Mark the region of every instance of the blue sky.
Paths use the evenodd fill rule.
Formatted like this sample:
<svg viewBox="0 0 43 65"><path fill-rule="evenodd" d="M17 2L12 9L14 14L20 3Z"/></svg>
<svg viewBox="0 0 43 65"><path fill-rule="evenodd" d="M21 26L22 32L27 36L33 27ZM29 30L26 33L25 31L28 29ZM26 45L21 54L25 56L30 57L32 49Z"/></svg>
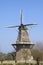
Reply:
<svg viewBox="0 0 43 65"><path fill-rule="evenodd" d="M0 0L0 52L7 53L13 51L14 51L14 49L11 45L11 44L16 42L17 37L18 33L17 30L18 32L17 28L15 29L16 28L10 29L4 28L4 27L12 25L16 25L20 24L20 11L22 8L23 12L23 24L30 23L37 23L38 25L37 26L33 26L31 30L28 30L29 36L30 36L30 40L33 42L43 42L43 0ZM29 27L28 26L28 28L29 28Z"/></svg>

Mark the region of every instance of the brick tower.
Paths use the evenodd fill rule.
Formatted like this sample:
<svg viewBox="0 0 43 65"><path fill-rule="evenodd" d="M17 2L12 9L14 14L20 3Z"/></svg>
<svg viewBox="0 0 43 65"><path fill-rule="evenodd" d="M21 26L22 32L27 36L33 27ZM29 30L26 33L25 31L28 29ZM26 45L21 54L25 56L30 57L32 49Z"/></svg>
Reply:
<svg viewBox="0 0 43 65"><path fill-rule="evenodd" d="M29 37L26 26L22 25L23 26L19 29L18 36L18 37L16 41L16 44L12 44L13 48L14 47L16 51L16 61L22 61L27 60L31 60L33 56L32 56L31 52L31 48L32 48L34 44L31 43Z"/></svg>
<svg viewBox="0 0 43 65"><path fill-rule="evenodd" d="M33 59L33 57L31 53L31 50L34 45L35 44L31 43L28 32L27 29L28 31L27 26L32 26L37 24L25 24L27 25L22 24L22 10L21 12L21 24L19 26L15 26L15 27L19 27L18 30L19 30L18 35L16 42L16 44L12 44L13 48L14 47L16 51L16 61L20 61L29 60Z"/></svg>
<svg viewBox="0 0 43 65"><path fill-rule="evenodd" d="M7 28L13 28L18 27L19 33L18 31L18 36L16 42L16 44L12 44L13 48L14 47L16 51L16 61L20 61L18 62L23 61L25 60L25 61L33 59L33 57L31 53L31 50L34 45L35 44L31 43L28 32L27 29L28 31L27 26L31 26L36 25L38 24L24 24L26 25L22 24L22 10L21 12L21 16L20 21L21 19L21 24L16 26L11 26Z"/></svg>

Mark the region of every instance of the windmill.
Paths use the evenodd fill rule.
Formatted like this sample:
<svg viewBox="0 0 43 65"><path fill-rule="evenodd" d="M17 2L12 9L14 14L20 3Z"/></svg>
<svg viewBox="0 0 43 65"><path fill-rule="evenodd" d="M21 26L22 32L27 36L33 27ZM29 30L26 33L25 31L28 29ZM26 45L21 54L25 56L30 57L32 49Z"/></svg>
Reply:
<svg viewBox="0 0 43 65"><path fill-rule="evenodd" d="M13 48L14 47L16 51L16 61L20 61L25 60L25 59L23 56L23 52L24 53L25 55L24 56L26 55L26 54L24 52L25 50L27 54L27 56L26 56L26 60L30 60L32 55L31 52L31 48L35 45L33 44L32 44L29 38L27 30L27 26L31 26L36 25L38 24L23 24L22 21L22 11L21 9L21 14L20 21L21 19L21 24L16 26L10 26L6 28L14 28L18 27L19 33L18 31L18 36L16 42L16 44L12 44Z"/></svg>

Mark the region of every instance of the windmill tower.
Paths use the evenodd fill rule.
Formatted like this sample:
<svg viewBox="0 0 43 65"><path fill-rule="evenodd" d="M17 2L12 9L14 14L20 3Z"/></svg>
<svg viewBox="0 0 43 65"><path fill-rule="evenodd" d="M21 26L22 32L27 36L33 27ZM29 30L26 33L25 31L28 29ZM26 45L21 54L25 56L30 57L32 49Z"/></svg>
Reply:
<svg viewBox="0 0 43 65"><path fill-rule="evenodd" d="M30 60L32 56L31 52L31 48L35 45L33 44L32 44L29 38L28 31L27 30L27 26L31 26L36 25L38 24L25 24L27 25L22 24L22 10L21 13L21 24L16 26L11 26L7 28L13 28L18 27L19 33L18 31L18 36L16 42L16 44L12 44L13 48L14 47L16 51L16 61L19 61Z"/></svg>

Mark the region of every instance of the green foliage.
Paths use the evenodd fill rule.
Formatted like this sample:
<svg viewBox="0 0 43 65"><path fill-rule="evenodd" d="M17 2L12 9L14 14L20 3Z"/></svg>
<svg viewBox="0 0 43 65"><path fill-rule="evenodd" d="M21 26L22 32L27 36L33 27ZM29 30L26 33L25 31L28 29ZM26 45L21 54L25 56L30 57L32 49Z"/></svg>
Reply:
<svg viewBox="0 0 43 65"><path fill-rule="evenodd" d="M0 52L0 61L9 60L15 60L15 52L10 53L6 54L4 54Z"/></svg>
<svg viewBox="0 0 43 65"><path fill-rule="evenodd" d="M4 54L2 53L0 53L0 61L3 61L4 59Z"/></svg>
<svg viewBox="0 0 43 65"><path fill-rule="evenodd" d="M5 57L5 60L13 60L13 58L11 54L7 54Z"/></svg>

